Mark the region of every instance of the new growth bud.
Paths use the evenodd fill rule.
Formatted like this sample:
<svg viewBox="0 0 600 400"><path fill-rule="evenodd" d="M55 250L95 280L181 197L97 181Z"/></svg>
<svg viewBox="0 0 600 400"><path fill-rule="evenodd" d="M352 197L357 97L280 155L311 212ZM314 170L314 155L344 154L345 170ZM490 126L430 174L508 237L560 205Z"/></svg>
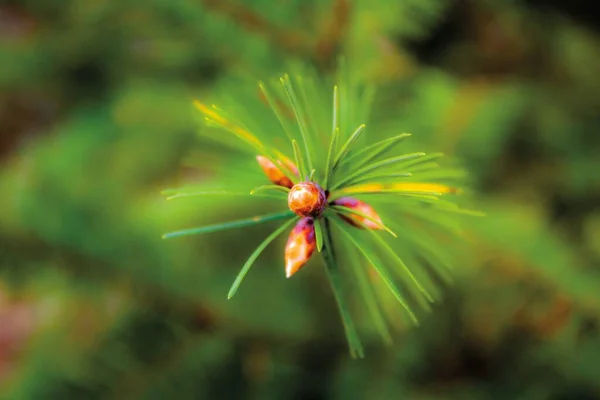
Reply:
<svg viewBox="0 0 600 400"><path fill-rule="evenodd" d="M293 183L275 164L265 157L258 155L256 158L259 164L268 178L273 184L286 187L292 189Z"/></svg>
<svg viewBox="0 0 600 400"><path fill-rule="evenodd" d="M379 230L383 229L381 219L372 206L364 202L351 197L346 197L335 200L334 204L337 205L352 209L368 216L379 223L379 225L372 221L361 216L355 215L348 216L342 215L341 216L344 220L354 226L361 228L365 227L372 230Z"/></svg>
<svg viewBox="0 0 600 400"><path fill-rule="evenodd" d="M286 277L288 278L295 274L299 269L303 267L310 258L316 246L315 232L314 227L314 219L309 217L300 220L293 229L290 234L285 249L285 263Z"/></svg>
<svg viewBox="0 0 600 400"><path fill-rule="evenodd" d="M278 160L278 164L283 168L286 169L286 168L290 171L296 176L298 177L299 175L299 171L296 165L288 158L282 155L280 157L282 159Z"/></svg>
<svg viewBox="0 0 600 400"><path fill-rule="evenodd" d="M304 217L312 216L313 217L318 217L323 211L327 203L327 198L325 193L319 185L313 182L301 182L292 187L288 195L288 205L290 209L298 215Z"/></svg>

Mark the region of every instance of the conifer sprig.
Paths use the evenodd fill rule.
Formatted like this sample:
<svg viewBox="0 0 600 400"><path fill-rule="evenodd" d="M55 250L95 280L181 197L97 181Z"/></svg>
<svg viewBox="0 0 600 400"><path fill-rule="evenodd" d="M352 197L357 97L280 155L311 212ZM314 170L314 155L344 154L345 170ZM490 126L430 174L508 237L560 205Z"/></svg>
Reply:
<svg viewBox="0 0 600 400"><path fill-rule="evenodd" d="M430 235L436 232L459 232L458 215L480 215L474 211L462 209L444 198L461 193L455 181L463 176L463 171L441 167L434 161L442 156L438 153L390 154L411 134L403 133L376 140L369 140L369 132L364 122L359 122L352 131L346 131L354 122L353 115L368 116L369 110L360 107L370 105L375 92L373 88L360 86L344 69L339 75L341 81L333 86L331 126L324 126L323 109L316 110L314 104L325 104L314 77L282 76L279 88L260 82L258 90L263 99L263 103L243 101L244 115L255 115L255 127L263 120L265 129L250 130L233 118L237 106L233 103L230 115L215 107L209 107L198 101L193 103L210 125L222 131L206 130L202 133L213 138L224 131L243 141L259 162L256 171L261 169L272 184L267 184L264 179L257 179L251 191L214 190L198 187L165 192L169 199L194 196L239 196L244 195L287 200L288 211L168 233L163 238L171 238L245 227L278 220L287 220L253 251L237 276L228 294L229 299L236 293L242 281L265 248L293 224L285 249L285 273L288 278L294 275L309 261L315 249L321 254L340 314L352 356L363 357L363 350L342 280L351 277L356 281L372 319L385 342L391 343L390 325L383 313L381 287L387 288L414 324L419 324L415 305L427 310L436 297L436 293L420 264L405 262L418 259L398 250L408 248L433 267L436 273L447 278L451 261ZM428 231L414 230L411 226L402 224L398 218L411 218L426 224ZM363 195L372 198L376 207L362 200ZM391 215L394 232L384 221ZM289 142L285 149L274 143ZM328 136L324 142L319 142L323 135Z"/></svg>

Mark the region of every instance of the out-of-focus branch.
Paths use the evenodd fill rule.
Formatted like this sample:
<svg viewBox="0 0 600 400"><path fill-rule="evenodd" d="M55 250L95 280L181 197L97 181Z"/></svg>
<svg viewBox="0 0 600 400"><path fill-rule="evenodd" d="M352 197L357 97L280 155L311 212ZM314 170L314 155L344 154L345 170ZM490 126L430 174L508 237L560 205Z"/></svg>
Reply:
<svg viewBox="0 0 600 400"><path fill-rule="evenodd" d="M226 0L202 0L202 2L207 9L227 17L231 19L249 31L262 36L273 42L287 51L294 53L306 53L310 51L311 47L311 39L302 32L292 30L277 26L264 18L246 6Z"/></svg>
<svg viewBox="0 0 600 400"><path fill-rule="evenodd" d="M333 61L337 52L338 48L344 37L349 23L351 11L351 6L349 0L335 0L331 13L330 18L325 21L315 47L315 57L318 64L322 66L327 66Z"/></svg>
<svg viewBox="0 0 600 400"><path fill-rule="evenodd" d="M335 0L329 17L325 19L316 38L297 30L289 29L275 25L251 9L241 4L235 3L229 0L202 0L203 5L209 10L226 17L238 24L248 31L261 36L288 52L312 57L319 66L326 67L331 65L335 60L335 56L344 37L350 20L351 6L349 0Z"/></svg>

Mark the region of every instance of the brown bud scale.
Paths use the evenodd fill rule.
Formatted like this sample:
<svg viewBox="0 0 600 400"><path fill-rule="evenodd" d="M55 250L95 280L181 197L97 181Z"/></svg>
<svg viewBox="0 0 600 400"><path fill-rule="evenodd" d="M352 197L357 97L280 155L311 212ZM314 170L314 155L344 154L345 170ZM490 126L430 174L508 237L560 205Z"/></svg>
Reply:
<svg viewBox="0 0 600 400"><path fill-rule="evenodd" d="M275 164L265 157L259 155L256 158L259 164L263 170L265 174L273 184L289 188L293 187L293 183Z"/></svg>
<svg viewBox="0 0 600 400"><path fill-rule="evenodd" d="M296 225L290 233L285 249L285 263L286 277L290 277L303 267L310 258L316 246L316 241L314 227L314 219L309 217L301 219Z"/></svg>
<svg viewBox="0 0 600 400"><path fill-rule="evenodd" d="M293 186L290 191L288 197L288 205L290 209L298 215L304 217L310 216L317 217L322 213L327 203L326 195L322 188L317 184L313 182L302 182Z"/></svg>

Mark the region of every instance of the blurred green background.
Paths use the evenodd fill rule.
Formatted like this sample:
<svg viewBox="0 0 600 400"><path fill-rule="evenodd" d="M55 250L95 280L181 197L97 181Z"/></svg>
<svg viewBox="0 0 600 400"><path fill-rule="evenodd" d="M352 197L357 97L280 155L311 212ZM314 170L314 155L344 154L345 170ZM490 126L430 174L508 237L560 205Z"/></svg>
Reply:
<svg viewBox="0 0 600 400"><path fill-rule="evenodd" d="M600 398L600 79L600 20L591 1L399 0L156 0L90 1L4 0L0 10L0 399L240 399L593 399ZM186 182L219 182L220 170L240 167L235 155L216 151L198 139L191 99L213 96L233 74L265 79L281 74L292 60L311 64L324 75L333 73L339 53L365 81L379 85L373 116L386 115L401 132L412 132L411 146L457 156L470 172L478 207L489 215L469 224L468 249L455 267L454 284L444 289L444 299L422 321L422 326L397 335L391 348L366 334L366 359L351 360L333 298L319 267L289 281L282 278L281 246L270 246L254 267L235 298L227 302L226 293L240 266L271 227L258 227L169 242L159 239L163 232L197 223L226 220L264 210L265 204L218 198L208 202L165 202L159 191ZM202 166L193 169L183 162L193 154Z"/></svg>

